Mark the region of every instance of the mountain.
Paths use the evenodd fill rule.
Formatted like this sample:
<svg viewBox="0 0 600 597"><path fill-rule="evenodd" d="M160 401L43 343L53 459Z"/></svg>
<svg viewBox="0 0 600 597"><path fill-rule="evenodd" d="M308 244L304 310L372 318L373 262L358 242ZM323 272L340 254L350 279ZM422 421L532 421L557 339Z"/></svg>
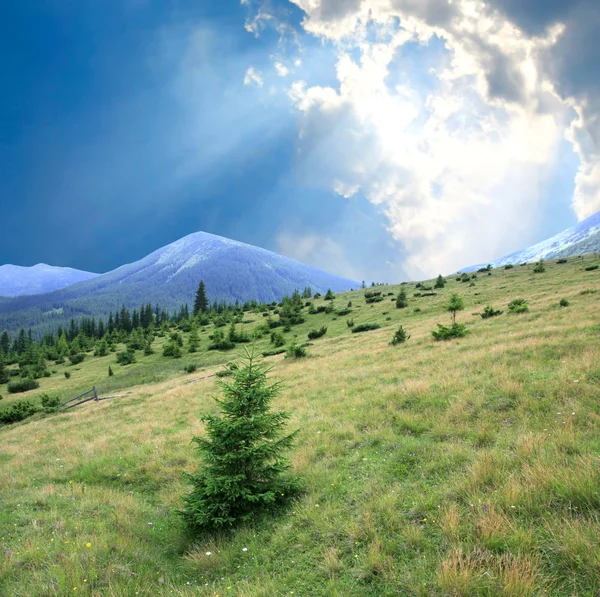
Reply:
<svg viewBox="0 0 600 597"><path fill-rule="evenodd" d="M499 267L504 265L538 261L542 259L555 259L600 251L600 211L598 213L552 237L523 250L508 255L490 263L494 267ZM481 264L465 268L461 271L473 271L488 264Z"/></svg>
<svg viewBox="0 0 600 597"><path fill-rule="evenodd" d="M55 291L76 283L94 278L97 274L65 267L55 267L42 263L29 267L25 267L8 264L0 267L0 296L14 297L19 296L40 294Z"/></svg>
<svg viewBox="0 0 600 597"><path fill-rule="evenodd" d="M185 237L152 253L139 261L57 291L41 295L8 299L0 297L0 330L15 331L22 327L32 327L37 334L67 323L71 317L90 316L107 316L110 311L115 311L123 304L131 308L150 302L170 310L178 309L183 303L193 304L194 295L201 279L205 282L209 299L229 302L253 300L268 302L278 301L285 295L307 286L322 293L331 288L334 292L358 288L359 282L342 278L260 248L203 232L198 232Z"/></svg>

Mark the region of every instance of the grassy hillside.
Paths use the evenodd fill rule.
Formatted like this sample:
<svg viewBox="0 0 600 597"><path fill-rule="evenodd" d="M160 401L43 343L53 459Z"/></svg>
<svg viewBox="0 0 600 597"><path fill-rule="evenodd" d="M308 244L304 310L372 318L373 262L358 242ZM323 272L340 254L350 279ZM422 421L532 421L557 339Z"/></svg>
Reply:
<svg viewBox="0 0 600 597"><path fill-rule="evenodd" d="M176 511L187 488L181 474L198 466L190 439L203 431L198 415L214 410L215 378L196 379L217 371L237 354L207 351L209 329L202 334L201 352L175 360L160 356L161 338L154 343L156 353L124 368L114 362L116 356L90 357L76 367L55 366L56 374L42 380L40 389L23 395L34 399L43 391L67 398L96 384L100 394L119 392L126 396L0 428L0 536L2 543L0 595L22 596L81 595L109 597L142 595L255 596L291 595L332 596L594 596L600 592L600 270L585 271L580 261L563 264L547 263L545 273L533 275L531 265L479 275L473 286L452 279L434 296L414 297L415 284L406 285L410 307L397 310L390 295L382 302L367 306L361 290L337 296L337 310L353 302L350 315L314 314L286 335L305 342L307 331L327 325L327 335L312 342L307 359L270 358L273 379L284 383L276 405L292 412L291 428L301 429L292 457L296 472L305 478L307 494L280 516L220 537L187 538ZM442 308L453 290L463 295L467 307L457 318L469 327L468 337L450 342L433 342L430 330L451 320ZM530 313L508 315L507 304L514 298L527 298ZM380 323L380 330L353 334L345 321ZM405 344L389 346L399 323L412 335ZM478 314L488 303L505 313L484 321ZM8 397L2 385L0 409L23 397ZM247 313L246 329L251 330L263 316ZM199 371L184 375L182 367L194 361ZM267 337L257 343L260 350L270 348ZM397 294L399 286L375 289ZM569 307L558 307L561 297L569 300ZM107 377L109 363L116 375Z"/></svg>

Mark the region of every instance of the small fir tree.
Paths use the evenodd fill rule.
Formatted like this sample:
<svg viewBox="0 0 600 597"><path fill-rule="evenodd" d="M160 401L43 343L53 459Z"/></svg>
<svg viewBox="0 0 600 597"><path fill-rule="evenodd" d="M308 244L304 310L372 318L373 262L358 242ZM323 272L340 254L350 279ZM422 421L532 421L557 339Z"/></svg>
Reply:
<svg viewBox="0 0 600 597"><path fill-rule="evenodd" d="M201 280L197 291L195 297L193 312L194 316L205 312L208 310L208 302L205 285L203 280Z"/></svg>
<svg viewBox="0 0 600 597"><path fill-rule="evenodd" d="M188 352L193 353L197 352L199 344L199 340L198 329L195 323L192 327L188 340Z"/></svg>
<svg viewBox="0 0 600 597"><path fill-rule="evenodd" d="M334 300L335 296L331 289L328 289L326 295L324 296L324 300Z"/></svg>
<svg viewBox="0 0 600 597"><path fill-rule="evenodd" d="M436 280L434 287L436 289L441 289L445 287L446 281L440 274Z"/></svg>
<svg viewBox="0 0 600 597"><path fill-rule="evenodd" d="M400 291L396 300L396 308L403 309L401 308L406 308L408 305L407 295L405 290L403 287Z"/></svg>
<svg viewBox="0 0 600 597"><path fill-rule="evenodd" d="M452 293L449 300L448 304L446 306L446 310L450 312L451 314L452 325L454 326L456 323L456 315L457 311L462 311L465 307L463 299L456 293Z"/></svg>
<svg viewBox="0 0 600 597"><path fill-rule="evenodd" d="M300 491L301 483L298 478L288 475L290 464L283 454L292 446L296 432L286 435L285 428L289 413L270 411L270 402L279 392L279 384L267 385L267 369L257 364L254 352L246 350L243 365L233 372L233 381L228 383L221 380L217 382L222 389L223 397L216 400L221 410L221 416L203 416L206 427L206 437L193 437L205 465L198 473L185 475L192 485L192 491L185 496L182 514L189 525L196 530L213 530L234 525L251 520L257 515L283 504Z"/></svg>
<svg viewBox="0 0 600 597"><path fill-rule="evenodd" d="M114 374L112 369L110 365L109 364L108 371L108 376L113 376Z"/></svg>
<svg viewBox="0 0 600 597"><path fill-rule="evenodd" d="M0 384L4 384L8 382L9 380L9 376L8 372L5 367L4 362L4 360L3 351L0 351Z"/></svg>

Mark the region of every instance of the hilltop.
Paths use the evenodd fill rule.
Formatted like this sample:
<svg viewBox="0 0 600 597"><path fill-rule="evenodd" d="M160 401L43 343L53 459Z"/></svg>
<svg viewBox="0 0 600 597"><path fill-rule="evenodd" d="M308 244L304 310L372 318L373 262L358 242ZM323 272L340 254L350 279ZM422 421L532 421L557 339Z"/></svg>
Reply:
<svg viewBox="0 0 600 597"><path fill-rule="evenodd" d="M159 304L161 308L171 311L180 308L183 303L192 304L199 281L204 280L209 290L209 301L242 302L255 300L264 302L279 301L285 295L308 286L319 292L348 290L360 286L359 282L335 276L264 249L199 231L157 250L140 260L89 280L75 284L58 291L38 296L0 299L0 330L17 331L21 328L32 328L36 335L68 325L71 318L84 316L107 317L110 311L116 312L123 304L129 308L138 307L143 303Z"/></svg>
<svg viewBox="0 0 600 597"><path fill-rule="evenodd" d="M65 267L55 267L42 263L29 267L25 267L9 264L0 266L0 297L12 297L42 294L61 289L81 281L88 280L98 276L98 274Z"/></svg>
<svg viewBox="0 0 600 597"><path fill-rule="evenodd" d="M87 404L62 414L40 415L0 430L3 557L0 593L16 596L82 595L219 595L410 596L487 595L568 597L595 594L600 588L600 470L598 466L600 418L597 396L600 385L599 271L589 258L546 263L544 273L535 274L531 265L448 278L444 289L428 290L433 281L367 289L382 294L379 302L366 302L364 289L338 294L329 313L323 297L304 301L301 323L282 333L287 346L294 339L308 345L305 359L264 358L272 367L271 378L284 384L276 406L292 412L291 428L300 430L292 455L295 471L305 479L307 493L287 512L231 534L188 541L175 511L188 488L180 474L198 467L190 439L203 432L199 414L214 411L215 377L208 377L236 358L236 351L207 351L215 325L203 326L197 353L188 353L189 334L181 323L182 359L161 356L175 328L154 339L152 356L136 350L137 364L118 366L114 353L96 357L90 351L80 365L48 364L55 373L39 380L41 387L18 398L4 394L1 410L23 397L38 401L41 392L68 398L96 384L100 394L123 394L111 400ZM430 335L437 323L450 324L444 308L452 291L461 294L467 307L457 317L470 330L465 339L435 343ZM263 313L246 312L236 329L249 334L267 319L278 319L273 304ZM390 342L400 323L411 336L406 343L391 347ZM530 311L512 314L507 305L516 298L525 298ZM397 309L394 301L401 287L408 293L408 308ZM269 332L255 342L260 352L273 351ZM349 323L380 325L380 329L354 334ZM479 317L488 303L504 313L489 319ZM308 331L326 326L326 335L307 343ZM191 364L198 370L185 374L182 367Z"/></svg>

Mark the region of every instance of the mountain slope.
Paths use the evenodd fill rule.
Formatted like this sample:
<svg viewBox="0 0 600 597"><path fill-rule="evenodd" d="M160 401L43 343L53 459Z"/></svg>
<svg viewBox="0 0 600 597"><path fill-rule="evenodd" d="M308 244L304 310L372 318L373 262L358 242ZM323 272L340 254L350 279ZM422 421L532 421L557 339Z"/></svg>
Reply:
<svg viewBox="0 0 600 597"><path fill-rule="evenodd" d="M600 211L585 220L548 239L534 245L491 262L493 267L537 261L541 259L552 259L571 256L600 251ZM487 264L480 264L466 268L462 271L472 271Z"/></svg>
<svg viewBox="0 0 600 597"><path fill-rule="evenodd" d="M152 253L139 261L121 267L113 271L58 291L39 296L13 299L0 299L0 329L16 330L21 327L33 327L40 331L67 322L72 317L83 315L105 316L124 304L131 308L150 302L171 310L178 308L184 303L192 303L199 281L205 280L209 300L224 300L228 302L252 300L271 302L306 286L323 293L329 288L340 291L358 287L358 282L338 277L263 249L207 233L198 231Z"/></svg>
<svg viewBox="0 0 600 597"><path fill-rule="evenodd" d="M25 267L8 264L0 266L0 296L7 296L11 297L40 294L55 291L76 283L94 278L99 274L63 267L55 267L42 263L29 267Z"/></svg>

